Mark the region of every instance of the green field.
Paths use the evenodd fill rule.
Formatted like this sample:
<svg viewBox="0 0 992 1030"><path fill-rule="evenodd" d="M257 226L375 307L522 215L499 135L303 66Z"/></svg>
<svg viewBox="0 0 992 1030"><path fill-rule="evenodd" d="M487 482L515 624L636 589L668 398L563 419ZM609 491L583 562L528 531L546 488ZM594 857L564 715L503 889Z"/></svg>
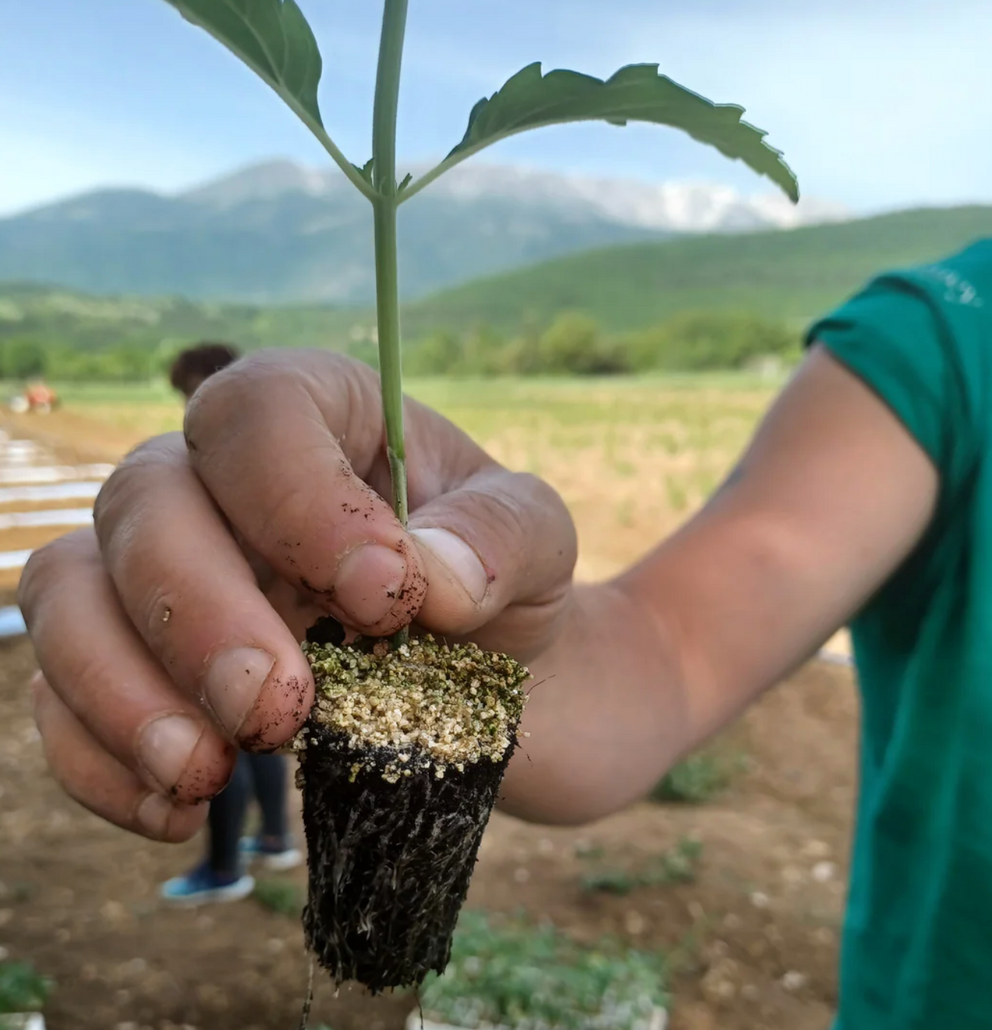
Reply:
<svg viewBox="0 0 992 1030"><path fill-rule="evenodd" d="M463 380L411 379L407 392L446 415L507 466L543 476L557 488L571 508L580 532L580 575L588 579L610 576L641 555L692 512L716 487L739 454L781 380L723 373L632 378ZM45 428L57 429L63 418L77 436L92 426L94 438L111 439L120 454L148 435L180 428L183 409L164 383L141 386L66 384L63 410L50 417Z"/></svg>

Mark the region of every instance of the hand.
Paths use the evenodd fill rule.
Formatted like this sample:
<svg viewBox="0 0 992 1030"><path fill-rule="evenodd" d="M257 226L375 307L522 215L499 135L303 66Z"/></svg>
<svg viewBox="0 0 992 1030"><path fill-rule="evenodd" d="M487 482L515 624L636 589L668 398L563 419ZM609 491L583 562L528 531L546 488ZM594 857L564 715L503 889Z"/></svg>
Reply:
<svg viewBox="0 0 992 1030"><path fill-rule="evenodd" d="M370 368L325 351L256 354L215 375L196 393L187 413L185 431L155 438L131 452L103 487L95 505L95 527L62 538L34 553L22 576L19 597L42 670L32 683L36 715L50 768L71 796L115 824L156 839L179 841L192 835L205 818L205 801L222 789L230 774L237 746L270 750L286 742L304 722L313 698L313 680L299 645L307 626L326 612L363 634L388 635L411 621L448 638L466 638L526 660L550 646L568 613L576 545L572 521L556 493L539 479L503 469L451 423L419 403L406 401L411 519L407 534L391 512L378 380Z"/></svg>

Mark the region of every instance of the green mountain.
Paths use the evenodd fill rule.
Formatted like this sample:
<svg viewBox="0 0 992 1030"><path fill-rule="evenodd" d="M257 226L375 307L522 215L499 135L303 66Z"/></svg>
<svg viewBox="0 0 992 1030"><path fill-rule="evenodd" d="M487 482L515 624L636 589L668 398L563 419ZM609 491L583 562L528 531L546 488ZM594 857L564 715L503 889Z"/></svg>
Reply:
<svg viewBox="0 0 992 1030"><path fill-rule="evenodd" d="M197 300L269 303L371 304L375 299L371 207L340 174L313 172L286 162L268 162L174 196L133 189L101 189L0 220L0 280L40 281L87 293L149 296L178 295ZM590 247L671 236L671 230L618 218L577 196L555 195L554 189L534 190L531 184L482 180L478 168L428 192L400 212L400 280L405 297L415 298L456 283Z"/></svg>
<svg viewBox="0 0 992 1030"><path fill-rule="evenodd" d="M741 310L775 319L808 320L846 298L871 276L891 268L937 260L977 238L992 235L992 207L970 207L914 210L843 223L747 234L682 237L662 242L603 248L542 263L449 289L407 307L404 326L413 337L438 331L460 332L484 324L502 333L515 333L529 326L544 327L562 310L581 310L596 318L605 329L619 331L652 325L684 310Z"/></svg>
<svg viewBox="0 0 992 1030"><path fill-rule="evenodd" d="M543 331L562 310L584 311L597 320L607 336L657 324L682 311L746 311L776 322L807 320L837 304L878 271L937 259L984 235L992 235L992 206L909 211L852 222L781 231L687 238L595 250L478 281L405 305L404 335L413 344L446 331L462 336L483 325L497 341L529 330ZM208 338L233 340L247 349L277 346L333 347L370 359L374 353L374 314L370 308L307 304L267 305L197 301L174 297L98 297L53 287L0 283L0 348L20 347L16 368L28 366L39 349L64 352L93 353L115 348L163 355L192 340ZM449 340L456 353L461 344ZM87 374L99 375L95 364Z"/></svg>

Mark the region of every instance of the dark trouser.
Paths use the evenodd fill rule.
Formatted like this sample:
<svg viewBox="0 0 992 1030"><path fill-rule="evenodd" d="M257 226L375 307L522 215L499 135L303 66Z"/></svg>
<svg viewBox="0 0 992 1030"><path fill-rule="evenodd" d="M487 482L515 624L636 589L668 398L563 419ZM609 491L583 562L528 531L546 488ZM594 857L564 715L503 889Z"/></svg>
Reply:
<svg viewBox="0 0 992 1030"><path fill-rule="evenodd" d="M236 875L240 869L239 846L249 803L253 794L258 801L262 816L261 834L266 837L283 838L288 834L286 815L287 793L287 773L285 756L278 754L252 754L241 752L238 757L232 777L227 787L210 802L209 817L209 862L212 870L219 875Z"/></svg>

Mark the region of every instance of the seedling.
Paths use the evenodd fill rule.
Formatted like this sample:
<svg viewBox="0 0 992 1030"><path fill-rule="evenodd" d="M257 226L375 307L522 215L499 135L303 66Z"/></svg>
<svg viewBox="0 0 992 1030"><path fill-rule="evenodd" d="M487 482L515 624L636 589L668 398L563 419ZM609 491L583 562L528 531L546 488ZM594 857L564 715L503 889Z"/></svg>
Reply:
<svg viewBox="0 0 992 1030"><path fill-rule="evenodd" d="M51 981L37 973L29 963L2 961L0 965L0 1017L6 1014L40 1011L53 987ZM0 1018L0 1028L4 1025Z"/></svg>
<svg viewBox="0 0 992 1030"><path fill-rule="evenodd" d="M468 911L463 914L456 933L451 963L445 977L428 981L419 999L426 1018L455 1027L533 1030L642 1030L663 1025L661 1015L668 1000L665 988L667 965L662 955L632 950L605 938L590 946L580 946L548 924L534 926L518 918L500 922L480 912ZM421 1026L416 1015L408 1024L411 1028Z"/></svg>
<svg viewBox="0 0 992 1030"><path fill-rule="evenodd" d="M357 979L374 990L421 983L431 969L443 971L449 959L452 933L502 774L514 749L526 671L509 658L466 647L450 649L426 640L409 642L404 632L393 640L342 647L338 641L312 639L306 649L316 674L319 700L305 730L301 760L310 880L304 923L308 946L336 980ZM799 198L795 177L761 131L741 120L742 107L712 103L660 74L656 65L629 65L605 80L563 69L544 74L539 63L530 64L473 107L463 137L440 163L417 179L396 174L396 126L408 0L385 0L372 117L372 155L362 166L350 162L328 134L317 100L322 64L315 37L295 0L166 0L186 18L209 32L261 77L303 121L351 183L372 205L375 251L377 324L382 405L394 511L404 526L408 518L397 257L397 210L455 165L505 137L544 126L577 121L647 122L681 129L771 179L795 201Z"/></svg>
<svg viewBox="0 0 992 1030"><path fill-rule="evenodd" d="M705 804L726 789L733 778L745 765L744 755L730 755L721 751L700 751L690 755L671 769L650 793L650 799L660 803Z"/></svg>
<svg viewBox="0 0 992 1030"><path fill-rule="evenodd" d="M252 896L262 906L280 915L298 918L303 908L303 900L300 887L289 881L273 879L258 880Z"/></svg>
<svg viewBox="0 0 992 1030"><path fill-rule="evenodd" d="M666 886L674 884L694 882L702 850L701 842L682 837L675 847L659 855L644 870L636 871L613 868L605 868L586 874L582 879L583 889L593 893L605 893L624 896L639 888Z"/></svg>

